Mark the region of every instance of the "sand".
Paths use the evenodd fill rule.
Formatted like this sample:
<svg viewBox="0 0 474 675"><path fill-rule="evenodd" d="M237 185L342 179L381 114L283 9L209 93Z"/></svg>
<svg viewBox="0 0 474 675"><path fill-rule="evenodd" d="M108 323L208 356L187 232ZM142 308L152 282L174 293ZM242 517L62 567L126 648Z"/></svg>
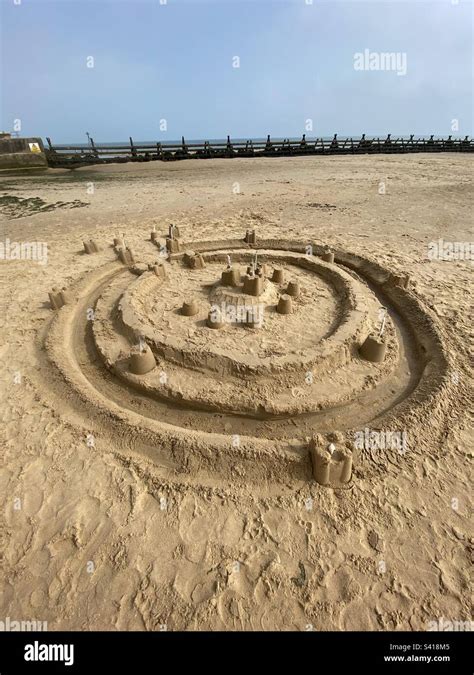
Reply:
<svg viewBox="0 0 474 675"><path fill-rule="evenodd" d="M470 545L469 459L473 448L469 411L472 407L472 261L428 259L430 241L472 241L472 168L468 155L438 155L213 160L119 165L0 178L1 241L47 242L49 255L45 266L30 260L2 260L2 381L0 419L2 429L1 618L47 621L50 630L425 630L441 619L468 621L471 615L469 587ZM427 352L418 366L406 337L398 339L395 316L386 329L393 346L384 365L345 363L317 389L314 400L284 395L286 383L298 386L291 373L270 372L258 387L250 375L248 393L238 392L222 360L240 357L272 365L272 355L300 360L311 352L306 326L319 320L309 300L320 295L320 322L313 332L320 343L334 322L340 297L320 277L289 267L302 286L300 335L296 313L264 334L213 331L221 357L215 370L187 374L180 396L214 407L210 412L176 407L176 393L170 385L170 402L145 398L140 387L153 385L147 374L131 389L109 369L84 338L88 302L102 294L103 322L93 327L111 353L116 328L108 322L115 292L135 284L134 319L166 335L182 329L175 313L164 326L159 320L194 289L192 276L211 284L221 268L214 262L185 276L177 259L171 266L177 273L172 291L146 290L148 271L139 276L121 266L110 243L122 233L139 262L152 263L160 252L149 240L153 225L162 236L171 222L179 226L186 242L229 241L251 229L268 242L313 242L364 262L364 268L411 275L409 291L394 290ZM341 432L347 441L355 429L376 428L381 414L386 429L407 430L407 452L364 449L355 455L353 478L345 490L322 487L313 480L305 441L316 430ZM264 410L277 396L296 413L325 397L348 402L339 412L303 422L265 418ZM374 301L371 289L359 287L358 275L343 263L335 271L360 298L362 309ZM261 419L216 414L215 406L229 401L231 410L258 400ZM180 349L206 349L206 329L188 324ZM53 286L70 288L76 300L55 313L47 298ZM102 249L91 255L83 253L83 241L93 238ZM416 392L396 405L397 398L417 379ZM358 331L374 317L359 315ZM98 283L113 273L116 286ZM229 441L237 434L242 440L238 448Z"/></svg>

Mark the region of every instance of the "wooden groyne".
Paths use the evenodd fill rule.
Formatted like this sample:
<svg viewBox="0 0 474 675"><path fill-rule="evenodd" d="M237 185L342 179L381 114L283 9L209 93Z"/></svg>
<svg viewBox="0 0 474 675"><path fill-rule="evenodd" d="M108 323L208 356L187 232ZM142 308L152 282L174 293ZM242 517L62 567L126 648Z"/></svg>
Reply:
<svg viewBox="0 0 474 675"><path fill-rule="evenodd" d="M46 154L50 166L59 167L134 161L170 161L186 159L293 156L304 155L330 155L388 153L439 152L474 152L474 141L467 136L463 139L443 138L417 138L413 137L392 139L390 134L384 139L366 138L365 134L358 138L338 138L336 133L332 139L317 138L309 141L304 133L300 140L285 139L273 140L268 135L266 140L231 141L229 135L226 142L211 142L187 143L183 136L180 143L157 143L136 144L130 136L129 144L96 144L90 137L88 146L55 145L47 137L48 147Z"/></svg>

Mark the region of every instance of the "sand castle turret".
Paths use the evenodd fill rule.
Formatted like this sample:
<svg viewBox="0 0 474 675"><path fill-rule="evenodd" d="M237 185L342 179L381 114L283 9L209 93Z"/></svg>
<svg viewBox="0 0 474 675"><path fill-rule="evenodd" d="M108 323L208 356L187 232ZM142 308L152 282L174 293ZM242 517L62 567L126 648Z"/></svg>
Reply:
<svg viewBox="0 0 474 675"><path fill-rule="evenodd" d="M183 256L183 261L185 265L192 269L201 269L205 267L205 262L203 257L200 253L196 253L193 251L186 251Z"/></svg>
<svg viewBox="0 0 474 675"><path fill-rule="evenodd" d="M169 253L178 253L180 250L180 243L178 238L173 238L167 237L166 240L166 248Z"/></svg>
<svg viewBox="0 0 474 675"><path fill-rule="evenodd" d="M244 240L246 243L255 245L257 243L256 232L257 231L253 230L247 229L245 235Z"/></svg>
<svg viewBox="0 0 474 675"><path fill-rule="evenodd" d="M383 362L385 358L387 347L384 337L377 334L371 334L364 341L359 350L359 354L366 360L376 363Z"/></svg>
<svg viewBox="0 0 474 675"><path fill-rule="evenodd" d="M225 320L220 308L216 306L210 308L207 320L207 326L214 329L222 329L225 325Z"/></svg>
<svg viewBox="0 0 474 675"><path fill-rule="evenodd" d="M91 239L91 240L87 241L83 241L83 246L86 253L89 254L95 253L99 251L99 247L95 241Z"/></svg>
<svg viewBox="0 0 474 675"><path fill-rule="evenodd" d="M239 286L241 279L241 274L239 266L229 266L221 273L221 284L225 286L234 287Z"/></svg>
<svg viewBox="0 0 474 675"><path fill-rule="evenodd" d="M56 310L61 308L63 304L61 300L58 288L57 287L53 287L51 292L48 294L49 296L50 303L52 308Z"/></svg>
<svg viewBox="0 0 474 675"><path fill-rule="evenodd" d="M284 283L284 271L283 269L279 267L275 267L272 276L271 281L275 283L280 284Z"/></svg>
<svg viewBox="0 0 474 675"><path fill-rule="evenodd" d="M352 451L348 446L341 443L328 442L322 435L316 433L311 440L309 445L314 479L321 485L335 487L341 486L350 482L352 475L353 456Z"/></svg>
<svg viewBox="0 0 474 675"><path fill-rule="evenodd" d="M123 264L128 265L133 265L135 262L135 258L133 253L131 249L127 247L126 248L122 248L118 249L118 255L119 259Z"/></svg>
<svg viewBox="0 0 474 675"><path fill-rule="evenodd" d="M334 263L335 258L334 254L329 247L326 247L324 252L321 257L322 260L329 263Z"/></svg>
<svg viewBox="0 0 474 675"><path fill-rule="evenodd" d="M167 274L165 266L161 261L157 261L153 264L148 264L148 270L153 273L158 277L163 280L167 280Z"/></svg>
<svg viewBox="0 0 474 675"><path fill-rule="evenodd" d="M386 324L387 314L387 307L381 307L380 312L380 326L378 332L370 334L365 340L361 346L359 352L362 357L363 358L369 361L377 363L383 362L386 354L387 346L384 336L384 332Z"/></svg>
<svg viewBox="0 0 474 675"><path fill-rule="evenodd" d="M53 287L51 292L48 294L50 302L52 308L56 310L60 309L63 305L71 303L73 298L70 292L64 286L60 291L57 287Z"/></svg>
<svg viewBox="0 0 474 675"><path fill-rule="evenodd" d="M279 297L279 301L277 307L277 312L280 314L291 314L293 310L292 300L291 296L285 294Z"/></svg>
<svg viewBox="0 0 474 675"><path fill-rule="evenodd" d="M255 296L257 297L261 295L263 291L263 280L260 276L245 275L243 289L244 294Z"/></svg>
<svg viewBox="0 0 474 675"><path fill-rule="evenodd" d="M199 306L198 302L195 298L191 298L184 301L181 309L181 313L185 316L192 316L196 315L199 311Z"/></svg>
<svg viewBox="0 0 474 675"><path fill-rule="evenodd" d="M172 224L170 224L168 234L169 238L180 238L181 236L180 228L176 225Z"/></svg>
<svg viewBox="0 0 474 675"><path fill-rule="evenodd" d="M150 348L146 343L132 347L130 354L130 361L129 368L131 373L138 375L142 375L147 373L153 369L156 365L156 360Z"/></svg>
<svg viewBox="0 0 474 675"><path fill-rule="evenodd" d="M294 298L298 298L301 292L300 285L298 281L290 281L288 284L286 291L286 294Z"/></svg>

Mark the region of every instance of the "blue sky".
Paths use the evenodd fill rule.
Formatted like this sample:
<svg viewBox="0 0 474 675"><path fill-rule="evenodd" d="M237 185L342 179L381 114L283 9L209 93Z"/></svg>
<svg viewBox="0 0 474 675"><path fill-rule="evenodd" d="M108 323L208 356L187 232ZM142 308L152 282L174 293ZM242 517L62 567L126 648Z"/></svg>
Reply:
<svg viewBox="0 0 474 675"><path fill-rule="evenodd" d="M86 130L98 141L151 140L218 138L230 134L235 137L298 136L305 131L306 120L312 120L313 131L307 130L308 135L410 134L471 135L473 130L473 3L466 0L349 1L269 0L167 0L166 5L157 0L1 0L1 128L12 131L13 120L21 119L21 136L51 136L55 143L84 142ZM388 70L354 70L354 54L367 49L374 53L391 52L406 55L407 75ZM94 58L94 68L86 67L89 56ZM236 55L240 60L240 68L233 68ZM166 130L160 129L160 120L166 120ZM452 129L453 120L458 120L458 131Z"/></svg>

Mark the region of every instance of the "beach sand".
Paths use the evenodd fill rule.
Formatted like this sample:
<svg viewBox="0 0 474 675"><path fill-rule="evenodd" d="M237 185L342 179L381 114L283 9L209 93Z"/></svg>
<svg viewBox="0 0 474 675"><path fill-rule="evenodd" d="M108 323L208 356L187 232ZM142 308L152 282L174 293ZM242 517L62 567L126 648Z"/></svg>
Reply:
<svg viewBox="0 0 474 675"><path fill-rule="evenodd" d="M0 176L1 241L47 243L47 264L21 260L1 260L2 372L0 419L2 442L1 493L1 585L0 618L47 621L49 630L426 630L439 619L470 620L469 568L472 561L468 462L474 446L468 411L472 408L472 261L428 259L430 241L465 242L473 240L473 186L471 157L463 154L415 155L197 160L90 167L73 171L51 170L41 174ZM134 433L125 435L87 415L47 359L44 347L45 332L52 315L47 296L53 286L67 286L115 258L109 246L114 236L125 234L127 244L140 256L146 249L147 263L157 257L148 240L153 225L162 234L171 222L181 227L188 241L242 237L246 230L255 228L259 237L317 241L371 259L398 274L409 273L417 295L436 319L454 379L435 424L424 418L410 434L408 453L379 461L367 454L356 464L352 490L333 490L274 471L256 481L248 472L231 479L228 473L181 471L173 454L153 462L136 452ZM97 255L83 255L82 241L93 238L103 247Z"/></svg>

